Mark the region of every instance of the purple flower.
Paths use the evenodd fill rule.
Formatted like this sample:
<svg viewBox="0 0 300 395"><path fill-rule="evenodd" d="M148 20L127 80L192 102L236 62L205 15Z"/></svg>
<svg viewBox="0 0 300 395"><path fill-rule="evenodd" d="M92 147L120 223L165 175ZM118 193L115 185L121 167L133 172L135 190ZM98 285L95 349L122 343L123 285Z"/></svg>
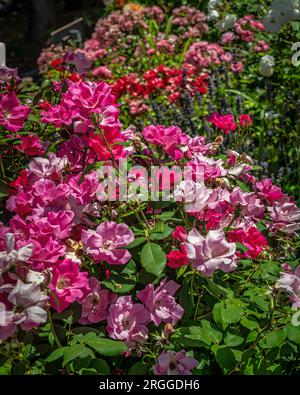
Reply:
<svg viewBox="0 0 300 395"><path fill-rule="evenodd" d="M128 347L134 347L135 343L142 343L147 340L148 330L146 326L150 319L148 310L141 304L133 304L131 296L122 296L117 299L116 303L110 306L109 311L107 330L111 338L125 341Z"/></svg>
<svg viewBox="0 0 300 395"><path fill-rule="evenodd" d="M106 320L108 316L108 310L110 305L115 302L117 296L108 290L106 289L101 290L101 287L99 282L96 278L92 277L89 280L89 287L91 291L86 295L84 299L79 302L82 306L82 313L81 317L79 321L82 324L87 324L98 323L99 321Z"/></svg>
<svg viewBox="0 0 300 395"><path fill-rule="evenodd" d="M134 235L133 233L126 224L118 224L114 222L106 221L99 225L96 229L96 231L92 230L83 230L81 238L86 247L86 251L96 262L105 261L111 264L126 264L131 258L131 254L123 248L129 244L134 240Z"/></svg>
<svg viewBox="0 0 300 395"><path fill-rule="evenodd" d="M169 281L163 280L155 290L153 284L148 284L145 289L141 291L137 294L137 298L141 300L145 305L149 311L151 319L157 327L161 322L175 324L182 318L184 311L182 307L178 304L173 296L180 287L180 285L173 281Z"/></svg>
<svg viewBox="0 0 300 395"><path fill-rule="evenodd" d="M159 355L157 359L158 363L153 367L154 375L192 375L191 370L195 368L198 364L198 361L192 357L186 356L186 352L182 349L180 352L170 351L164 351Z"/></svg>
<svg viewBox="0 0 300 395"><path fill-rule="evenodd" d="M220 269L226 272L234 270L236 267L235 257L236 247L235 243L230 243L226 241L224 233L222 229L216 230L210 230L205 239L196 229L192 229L188 234L187 241L184 245L187 253L188 258L192 260L194 268L202 272L207 276L211 276L215 270Z"/></svg>
<svg viewBox="0 0 300 395"><path fill-rule="evenodd" d="M92 62L86 58L85 54L81 52L74 53L69 48L63 57L63 62L66 64L71 64L75 67L77 72L80 74L84 73L87 70L92 67Z"/></svg>
<svg viewBox="0 0 300 395"><path fill-rule="evenodd" d="M21 81L20 77L18 76L18 72L17 68L12 69L5 66L1 66L0 69L0 83L4 83L9 82L13 80L18 83Z"/></svg>

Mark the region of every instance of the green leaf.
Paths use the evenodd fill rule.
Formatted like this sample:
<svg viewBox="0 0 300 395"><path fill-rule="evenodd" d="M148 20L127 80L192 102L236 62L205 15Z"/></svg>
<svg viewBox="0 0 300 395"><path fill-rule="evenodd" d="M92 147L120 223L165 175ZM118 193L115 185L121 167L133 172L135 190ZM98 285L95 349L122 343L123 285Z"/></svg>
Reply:
<svg viewBox="0 0 300 395"><path fill-rule="evenodd" d="M232 350L227 346L218 349L215 354L216 359L220 366L223 370L225 373L232 369L236 365L237 361L236 357Z"/></svg>
<svg viewBox="0 0 300 395"><path fill-rule="evenodd" d="M257 321L256 321L251 317L246 318L244 315L241 320L241 324L245 327L250 330L253 330L259 327L259 325Z"/></svg>
<svg viewBox="0 0 300 395"><path fill-rule="evenodd" d="M225 344L230 347L234 347L238 346L244 342L244 338L235 334L228 332L227 332L224 340Z"/></svg>
<svg viewBox="0 0 300 395"><path fill-rule="evenodd" d="M153 240L161 240L170 236L173 230L168 224L161 222L159 223L157 223L156 227L152 230L150 234L150 238Z"/></svg>
<svg viewBox="0 0 300 395"><path fill-rule="evenodd" d="M138 246L146 241L146 238L144 237L136 237L138 238L134 238L136 239L126 247L129 249L130 249L134 248Z"/></svg>
<svg viewBox="0 0 300 395"><path fill-rule="evenodd" d="M156 215L156 218L161 219L163 221L164 221L172 219L175 213L174 209L173 211L165 211L158 215Z"/></svg>
<svg viewBox="0 0 300 395"><path fill-rule="evenodd" d="M110 368L108 364L104 359L100 358L99 358L91 362L90 368L91 368L95 369L97 373L104 375L109 375L110 373Z"/></svg>
<svg viewBox="0 0 300 395"><path fill-rule="evenodd" d="M6 361L0 368L0 376L3 375L9 375L11 374L12 366L11 362L10 361Z"/></svg>
<svg viewBox="0 0 300 395"><path fill-rule="evenodd" d="M189 285L185 285L183 288L182 286L179 292L179 303L182 307L184 310L184 319L187 318L191 317L192 314L194 309L193 303L193 298L191 294L191 288Z"/></svg>
<svg viewBox="0 0 300 395"><path fill-rule="evenodd" d="M87 353L86 352L87 348L84 345L80 344L75 344L74 346L68 347L64 350L63 357L63 364L64 366L71 361L81 356L84 357L85 357Z"/></svg>
<svg viewBox="0 0 300 395"><path fill-rule="evenodd" d="M151 242L148 242L143 248L141 252L141 264L147 272L156 275L154 276L158 276L161 274L165 267L166 263L166 255L162 249L159 245Z"/></svg>
<svg viewBox="0 0 300 395"><path fill-rule="evenodd" d="M287 335L288 339L292 342L296 344L300 344L300 326L296 326L290 325L284 328L284 329Z"/></svg>
<svg viewBox="0 0 300 395"><path fill-rule="evenodd" d="M148 366L141 361L138 361L130 367L127 373L129 375L148 375L149 373L149 366Z"/></svg>
<svg viewBox="0 0 300 395"><path fill-rule="evenodd" d="M278 330L280 331L273 332L267 335L264 342L263 341L259 343L261 347L268 348L273 348L278 347L282 344L286 337L286 333L282 330Z"/></svg>
<svg viewBox="0 0 300 395"><path fill-rule="evenodd" d="M279 264L275 262L269 261L264 263L261 266L262 271L264 271L274 276L278 277L281 270Z"/></svg>
<svg viewBox="0 0 300 395"><path fill-rule="evenodd" d="M253 331L249 333L246 339L246 343L250 343L255 341L257 337L258 333L257 331Z"/></svg>
<svg viewBox="0 0 300 395"><path fill-rule="evenodd" d="M226 300L224 308L222 310L222 317L225 323L235 323L240 321L243 316L244 312L244 308L236 302Z"/></svg>
<svg viewBox="0 0 300 395"><path fill-rule="evenodd" d="M170 16L167 21L164 34L164 37L167 38L171 31L172 27L173 16Z"/></svg>
<svg viewBox="0 0 300 395"><path fill-rule="evenodd" d="M136 276L132 276L128 274L124 273L119 274L117 273L111 272L111 275L109 279L103 280L102 279L102 284L107 288L114 292L114 293L118 293L122 294L127 293L131 291L135 288L137 281Z"/></svg>
<svg viewBox="0 0 300 395"><path fill-rule="evenodd" d="M207 278L206 280L207 284L207 287L205 287L212 295L219 299L225 297L232 298L234 294L232 290L228 288L222 287L221 285L217 284L213 281L211 279Z"/></svg>
<svg viewBox="0 0 300 395"><path fill-rule="evenodd" d="M223 307L223 303L221 302L219 302L215 304L213 308L213 316L215 323L220 324L224 323L223 322L222 313Z"/></svg>
<svg viewBox="0 0 300 395"><path fill-rule="evenodd" d="M193 342L189 345L196 347L201 347L205 345L218 344L221 342L223 336L221 332L212 327L211 323L206 320L201 320L201 326L196 326L184 327L177 329L175 333L174 340L185 344L189 343L188 340L190 340ZM173 335L172 338L173 340Z"/></svg>
<svg viewBox="0 0 300 395"><path fill-rule="evenodd" d="M86 344L102 355L107 356L112 356L119 355L127 351L127 347L125 343L121 341L117 341L105 338L97 337L96 338L96 335L92 337L85 337Z"/></svg>

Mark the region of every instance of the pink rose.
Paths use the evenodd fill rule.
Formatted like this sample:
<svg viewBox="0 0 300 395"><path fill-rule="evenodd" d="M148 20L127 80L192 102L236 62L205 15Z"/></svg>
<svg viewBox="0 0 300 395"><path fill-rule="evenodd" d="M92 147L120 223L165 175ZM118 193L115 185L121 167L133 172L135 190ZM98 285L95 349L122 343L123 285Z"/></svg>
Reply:
<svg viewBox="0 0 300 395"><path fill-rule="evenodd" d="M86 248L86 252L97 262L105 261L111 264L117 264L122 265L127 263L131 258L131 253L124 248L134 240L134 235L133 233L126 224L119 224L107 221L99 225L96 230L83 230L81 238Z"/></svg>

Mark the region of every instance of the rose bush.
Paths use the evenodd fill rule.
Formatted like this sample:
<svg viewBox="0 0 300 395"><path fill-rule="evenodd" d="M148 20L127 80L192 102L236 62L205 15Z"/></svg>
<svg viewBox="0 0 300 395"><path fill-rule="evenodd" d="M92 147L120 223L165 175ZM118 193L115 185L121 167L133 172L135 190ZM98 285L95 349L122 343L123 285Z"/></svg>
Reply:
<svg viewBox="0 0 300 395"><path fill-rule="evenodd" d="M165 90L169 101L201 97L208 89L212 97L217 87L209 84L210 64L230 63L232 79L239 79L237 72L243 72L231 51L227 53L219 44L199 40L209 30L203 12L186 7L174 10L166 26L173 25L179 40L167 38L152 30L166 18L158 7L136 7L128 11L113 13L98 23L93 39L88 41L82 51L63 53L51 64L40 59L45 78L39 87L17 78L15 70L3 68L0 75L0 128L3 145L1 160L3 173L2 221L0 225L0 368L1 374L179 374L282 374L299 373L299 357L300 331L292 317L299 304L299 244L300 211L294 199L269 178L261 178L254 160L244 150L243 141L251 134L256 122L255 112L224 111L211 101L215 108L197 115L205 121L193 129L197 114L188 111L185 116L186 129L177 122L172 111L164 115L170 120L164 124L147 119L142 125L131 125L136 118L117 102L120 90L130 87L129 94L139 98ZM114 82L106 68L107 82L103 81L98 67L106 67L116 45L121 74L129 65L120 63L120 53L139 56L142 43L128 33L142 30L146 32L145 40L159 40L145 49L170 53L175 64L159 66L167 57L153 57L161 63L146 71L136 56L131 66L137 75L120 75ZM255 51L268 50L259 38L263 27L255 17L242 16L234 23L232 35L222 36L225 41L255 42ZM179 63L172 46L182 45L190 40ZM191 87L190 96L182 93L183 82ZM173 86L180 87L177 99ZM88 73L92 60L95 67Z"/></svg>

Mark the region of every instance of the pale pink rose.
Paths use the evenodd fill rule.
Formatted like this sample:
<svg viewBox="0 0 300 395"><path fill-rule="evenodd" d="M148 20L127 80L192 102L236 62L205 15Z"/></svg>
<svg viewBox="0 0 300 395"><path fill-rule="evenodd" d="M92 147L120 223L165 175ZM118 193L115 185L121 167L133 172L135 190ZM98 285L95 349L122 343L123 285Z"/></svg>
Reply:
<svg viewBox="0 0 300 395"><path fill-rule="evenodd" d="M7 307L5 303L0 303L0 339L4 340L8 337L13 335L19 324L23 330L27 331L47 321L47 312L45 309L45 305L49 297L42 293L39 285L35 283L24 283L19 279L15 285L5 285L0 288L0 293L3 292L3 288L7 288L4 291L8 293L7 300L7 304L11 307Z"/></svg>
<svg viewBox="0 0 300 395"><path fill-rule="evenodd" d="M271 230L276 231L280 230L286 233L293 233L297 231L300 227L300 210L293 201L292 202L288 197L285 201L281 202L275 202L272 207L268 207L268 211L272 222L271 225Z"/></svg>
<svg viewBox="0 0 300 395"><path fill-rule="evenodd" d="M290 265L283 265L283 269L285 269L285 271L280 273L280 278L277 283L277 285L281 288L286 290L290 296L290 300L294 304L291 306L300 308L300 265L298 265L294 271L288 266Z"/></svg>
<svg viewBox="0 0 300 395"><path fill-rule="evenodd" d="M174 295L181 286L172 280L168 281L162 280L160 284L155 290L153 284L148 284L145 289L141 291L137 294L137 298L143 302L150 313L151 319L157 327L161 322L175 324L183 317L184 311L182 307L178 304L176 302Z"/></svg>
<svg viewBox="0 0 300 395"><path fill-rule="evenodd" d="M153 367L154 375L192 375L192 370L197 367L199 362L195 359L191 357L187 356L185 351L181 350L180 352L170 351L164 351L158 356L157 360L158 364Z"/></svg>
<svg viewBox="0 0 300 395"><path fill-rule="evenodd" d="M148 330L146 325L150 322L150 316L148 311L141 303L134 304L131 296L123 296L118 298L116 302L110 306L109 311L107 330L111 338L125 341L128 347L134 347L136 343L144 343L148 337Z"/></svg>
<svg viewBox="0 0 300 395"><path fill-rule="evenodd" d="M193 267L197 270L201 271L205 276L210 276L218 269L227 272L234 270L236 267L236 255L235 257L236 247L235 243L230 243L226 241L224 233L222 229L216 230L210 230L205 238L194 228L189 232L186 243L184 243L188 258L191 259Z"/></svg>
<svg viewBox="0 0 300 395"><path fill-rule="evenodd" d="M25 262L31 257L32 253L32 244L25 245L17 250L15 247L15 238L13 233L8 233L5 235L6 241L6 251L0 251L0 278L1 274L8 270L15 265L20 262Z"/></svg>
<svg viewBox="0 0 300 395"><path fill-rule="evenodd" d="M90 290L84 298L79 302L82 306L82 314L79 322L84 325L89 324L98 323L99 321L106 320L108 316L108 310L110 305L115 302L117 296L107 289L102 290L99 282L96 278L92 277L89 280L89 286Z"/></svg>

